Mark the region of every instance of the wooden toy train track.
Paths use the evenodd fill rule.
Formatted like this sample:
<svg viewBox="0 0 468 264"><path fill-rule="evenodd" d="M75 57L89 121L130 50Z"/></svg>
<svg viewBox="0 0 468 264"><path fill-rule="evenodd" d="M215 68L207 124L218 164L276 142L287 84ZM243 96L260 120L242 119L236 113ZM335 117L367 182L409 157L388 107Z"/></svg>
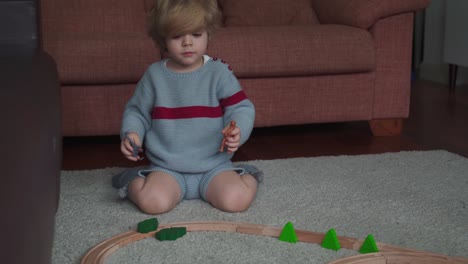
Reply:
<svg viewBox="0 0 468 264"><path fill-rule="evenodd" d="M262 225L231 222L180 222L182 223L163 224L159 225L158 230L144 234L135 231L131 231L117 235L100 243L88 251L81 260L81 264L100 264L104 262L108 256L129 244L146 238L153 237L156 232L162 229L174 227L186 227L187 232L206 231L217 231L276 237L280 235L282 228ZM353 256L330 262L330 264L399 264L407 263L430 264L468 264L468 258L453 257L405 248L381 243L377 243L380 252ZM320 244L326 234L322 233L295 229L298 241L303 242ZM362 244L363 240L342 236L338 236L341 247L353 250L358 250Z"/></svg>

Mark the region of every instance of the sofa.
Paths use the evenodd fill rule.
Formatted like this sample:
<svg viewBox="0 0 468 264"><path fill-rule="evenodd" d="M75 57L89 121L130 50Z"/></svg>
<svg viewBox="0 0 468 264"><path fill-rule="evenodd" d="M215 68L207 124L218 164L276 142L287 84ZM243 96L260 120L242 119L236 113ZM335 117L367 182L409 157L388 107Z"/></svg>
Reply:
<svg viewBox="0 0 468 264"><path fill-rule="evenodd" d="M246 93L256 107L255 127L260 127L335 122L368 121L373 135L392 135L401 133L403 121L409 114L413 19L414 13L430 4L427 0L217 0L223 15L223 25L211 38L207 53L211 56L220 58L230 65ZM41 0L41 22L44 48L56 61L60 77L63 112L63 136L118 135L124 106L132 94L139 79L150 64L161 59L162 54L146 33L146 17L153 4L153 0L77 0L73 1L51 0Z"/></svg>
<svg viewBox="0 0 468 264"><path fill-rule="evenodd" d="M0 94L1 103L0 108L2 127L0 136L2 149L0 156L3 177L0 186L0 225L2 229L2 244L0 252L1 263L29 264L47 264L51 263L55 218L58 207L61 163L62 159L61 114L60 108L61 102L58 72L53 58L43 51L40 46L40 38L37 28L37 4L35 0L26 1L0 0L0 81L1 85Z"/></svg>

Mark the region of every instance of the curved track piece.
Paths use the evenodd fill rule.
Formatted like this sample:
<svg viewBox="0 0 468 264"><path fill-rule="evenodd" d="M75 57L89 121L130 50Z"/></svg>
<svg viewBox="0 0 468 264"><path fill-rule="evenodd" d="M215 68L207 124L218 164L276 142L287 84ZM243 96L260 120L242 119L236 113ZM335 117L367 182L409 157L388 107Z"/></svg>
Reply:
<svg viewBox="0 0 468 264"><path fill-rule="evenodd" d="M160 225L157 230L146 234L142 234L135 231L131 231L117 235L109 239L102 242L89 250L82 258L81 264L102 264L108 256L128 244L154 236L161 229L175 227L186 227L187 232L208 231L217 231L276 237L280 235L282 228L262 225L231 222L215 222L186 222ZM371 254L358 255L334 261L329 264L401 264L406 263L423 264L468 264L468 259L448 256L410 249L377 242L380 252ZM326 234L315 232L295 229L299 242L320 244ZM348 237L338 236L341 247L358 251L364 240L362 240Z"/></svg>
<svg viewBox="0 0 468 264"><path fill-rule="evenodd" d="M468 260L464 260L460 259L459 261L455 258L450 257L441 255L421 253L397 252L383 252L381 253L376 253L360 255L353 256L337 260L329 263L330 264L379 264L396 263L401 264L405 263L418 264L450 264L467 263Z"/></svg>

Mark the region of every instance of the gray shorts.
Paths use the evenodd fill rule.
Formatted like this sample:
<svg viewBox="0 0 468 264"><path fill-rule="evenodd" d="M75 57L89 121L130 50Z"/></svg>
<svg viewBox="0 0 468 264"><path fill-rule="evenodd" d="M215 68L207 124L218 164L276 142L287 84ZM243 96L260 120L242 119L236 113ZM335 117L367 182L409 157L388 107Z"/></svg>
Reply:
<svg viewBox="0 0 468 264"><path fill-rule="evenodd" d="M231 161L228 161L207 172L191 174L192 173L182 173L170 170L156 166L153 166L147 169L140 170L137 175L144 178L152 172L163 172L168 174L175 178L179 185L181 190L181 195L180 200L187 199L198 199L202 198L203 200L207 201L206 194L208 186L215 176L224 171L236 171L240 175L244 175L247 171L243 168L238 168L234 167Z"/></svg>

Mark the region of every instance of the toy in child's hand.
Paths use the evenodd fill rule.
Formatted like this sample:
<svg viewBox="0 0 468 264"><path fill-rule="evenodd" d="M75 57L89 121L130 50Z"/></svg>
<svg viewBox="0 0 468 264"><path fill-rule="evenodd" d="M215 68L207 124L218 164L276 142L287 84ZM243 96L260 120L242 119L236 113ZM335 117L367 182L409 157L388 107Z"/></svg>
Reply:
<svg viewBox="0 0 468 264"><path fill-rule="evenodd" d="M142 147L136 144L134 140L127 135L126 137L129 141L132 147L132 156L138 159L138 160L142 160L145 158L139 156L139 153L143 151Z"/></svg>
<svg viewBox="0 0 468 264"><path fill-rule="evenodd" d="M224 147L226 143L227 139L230 135L232 131L236 128L236 123L235 121L231 121L229 126L223 133L224 138L223 139L220 147L219 152L224 152ZM230 151L227 152L230 153Z"/></svg>

